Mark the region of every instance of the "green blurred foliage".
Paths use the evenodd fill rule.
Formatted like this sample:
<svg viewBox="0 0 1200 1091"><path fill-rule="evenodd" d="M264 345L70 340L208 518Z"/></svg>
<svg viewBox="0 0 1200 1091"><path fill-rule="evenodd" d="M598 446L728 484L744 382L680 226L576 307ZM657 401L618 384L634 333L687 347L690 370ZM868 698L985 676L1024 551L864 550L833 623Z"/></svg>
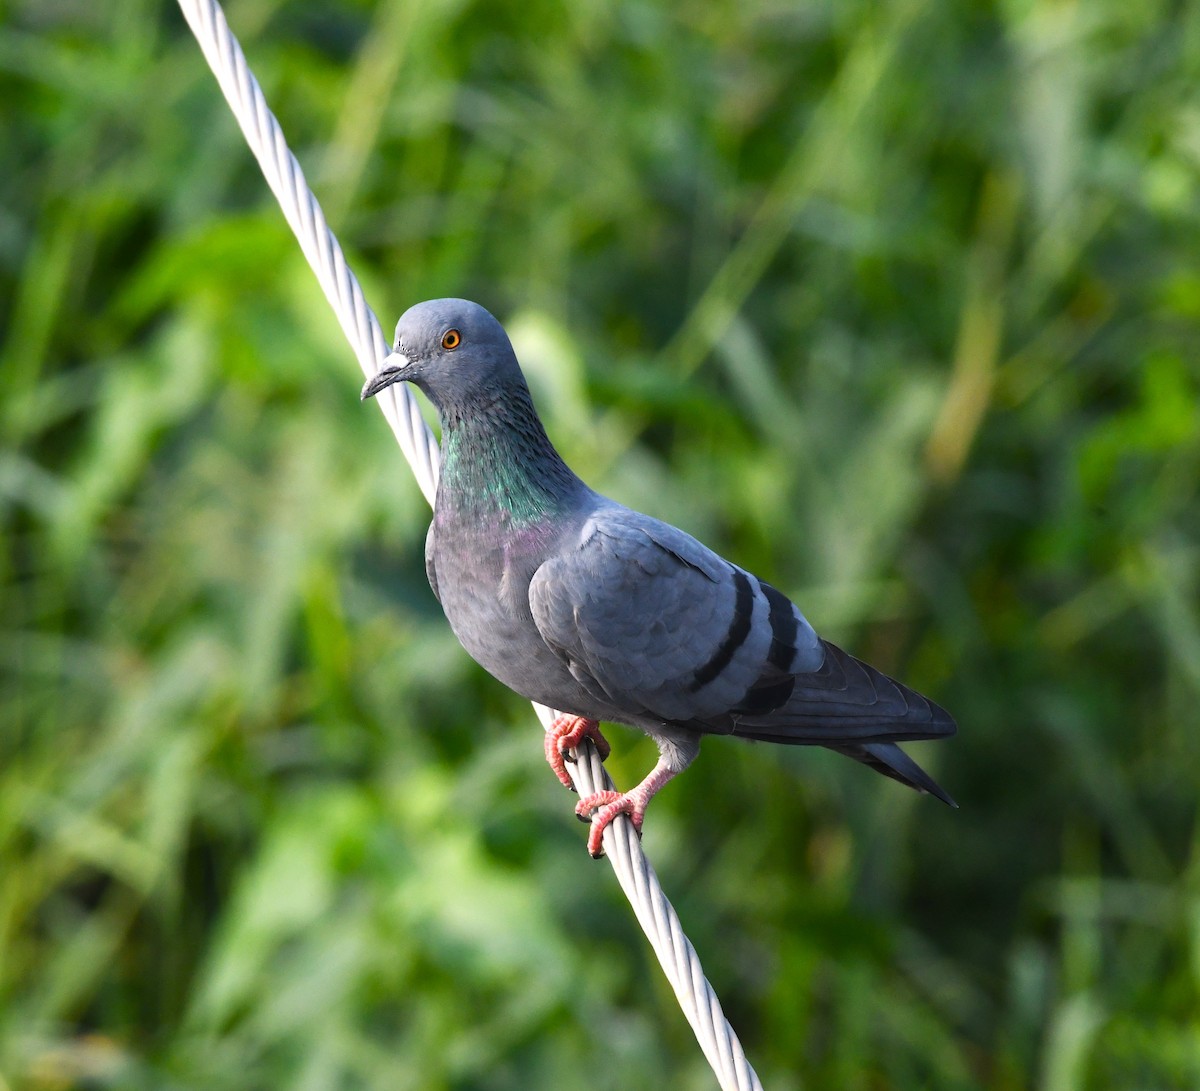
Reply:
<svg viewBox="0 0 1200 1091"><path fill-rule="evenodd" d="M772 1089L1170 1089L1200 1086L1200 741L1195 710L1200 693L1200 10L1185 0L897 0L472 2L234 0L228 14L386 327L413 301L449 293L480 299L509 325L552 434L573 466L604 492L681 524L795 595L819 628L946 703L962 725L955 742L914 748L964 806L954 813L832 755L716 741L652 807L645 843L765 1084ZM0 6L0 972L0 1088L710 1088L714 1083L608 869L587 859L569 799L546 769L530 709L466 660L425 586L421 556L427 510L375 408L359 406L354 363L173 4L10 0ZM615 727L614 777L628 786L652 763L649 743Z"/></svg>

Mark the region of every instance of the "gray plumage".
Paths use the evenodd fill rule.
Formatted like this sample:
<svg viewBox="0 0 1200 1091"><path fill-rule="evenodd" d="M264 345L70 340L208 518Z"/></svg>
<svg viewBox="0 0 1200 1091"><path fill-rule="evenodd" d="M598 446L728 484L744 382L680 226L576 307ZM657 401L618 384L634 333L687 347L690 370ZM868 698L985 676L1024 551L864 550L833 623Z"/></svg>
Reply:
<svg viewBox="0 0 1200 1091"><path fill-rule="evenodd" d="M643 794L638 815L657 786L692 761L704 734L722 734L775 742L827 746L953 806L951 798L895 744L899 741L950 736L956 724L941 707L821 639L797 608L778 590L716 554L683 531L596 494L565 465L546 436L508 339L500 324L483 308L465 300L445 299L418 304L399 319L394 353L363 391L364 399L396 381L411 381L426 393L440 415L442 466L426 551L428 579L458 640L484 668L522 696L575 716L638 726L656 740L662 754L660 779Z"/></svg>

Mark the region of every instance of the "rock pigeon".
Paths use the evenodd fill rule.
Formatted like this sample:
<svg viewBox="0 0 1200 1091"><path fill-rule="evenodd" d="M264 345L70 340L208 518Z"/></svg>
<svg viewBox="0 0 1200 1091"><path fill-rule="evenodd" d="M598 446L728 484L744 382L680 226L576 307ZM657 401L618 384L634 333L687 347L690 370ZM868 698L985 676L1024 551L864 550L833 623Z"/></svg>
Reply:
<svg viewBox="0 0 1200 1091"><path fill-rule="evenodd" d="M787 596L679 529L595 493L565 464L545 432L508 337L499 322L476 302L442 298L414 305L398 320L393 351L361 391L364 401L397 381L409 381L427 394L440 419L441 470L426 547L427 578L458 640L479 665L519 694L560 712L546 737L546 757L561 781L572 787L563 762L584 738L591 738L605 758L610 749L598 726L601 720L636 726L656 740L661 757L649 775L628 793L603 792L580 799L575 813L592 824L587 847L593 856L602 855L602 831L618 814L627 814L640 834L648 800L695 759L702 736L712 734L781 743L825 746L955 807L951 797L897 745L898 741L951 736L957 725L941 707L822 639Z"/></svg>

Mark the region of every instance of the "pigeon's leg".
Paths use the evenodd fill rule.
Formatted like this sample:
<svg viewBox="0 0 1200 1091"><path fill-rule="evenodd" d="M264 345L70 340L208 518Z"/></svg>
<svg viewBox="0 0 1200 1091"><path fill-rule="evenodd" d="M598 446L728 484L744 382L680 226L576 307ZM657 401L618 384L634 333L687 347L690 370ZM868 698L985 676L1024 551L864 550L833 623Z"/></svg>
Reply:
<svg viewBox="0 0 1200 1091"><path fill-rule="evenodd" d="M591 821L591 827L588 840L588 850L592 857L597 859L604 855L602 844L603 830L620 814L628 815L640 837L647 805L656 792L681 770L674 767L664 756L647 777L639 784L628 792L602 791L581 799L576 807L576 814L583 821Z"/></svg>
<svg viewBox="0 0 1200 1091"><path fill-rule="evenodd" d="M602 761L608 757L611 748L599 729L598 722L582 717L563 714L555 719L545 735L545 753L546 759L562 783L569 789L574 790L574 786L565 766L565 761L574 761L566 752L578 746L585 738L593 740Z"/></svg>

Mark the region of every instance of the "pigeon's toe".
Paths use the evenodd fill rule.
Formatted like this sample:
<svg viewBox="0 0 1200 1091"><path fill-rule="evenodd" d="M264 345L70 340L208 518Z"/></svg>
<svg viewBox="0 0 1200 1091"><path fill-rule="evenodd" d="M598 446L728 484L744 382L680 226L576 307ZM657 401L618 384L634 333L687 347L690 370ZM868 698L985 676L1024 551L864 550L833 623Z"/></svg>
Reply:
<svg viewBox="0 0 1200 1091"><path fill-rule="evenodd" d="M566 762L574 762L575 757L570 753L586 739L590 739L596 747L602 761L607 758L610 748L596 721L573 715L559 715L545 734L545 758L560 780L568 788L574 791L574 785L565 767Z"/></svg>
<svg viewBox="0 0 1200 1091"><path fill-rule="evenodd" d="M623 814L628 816L640 838L645 814L645 805L635 792L621 794L615 791L603 791L581 799L576 808L576 814L582 821L592 823L587 845L591 857L598 859L604 855L602 839L604 830L614 819Z"/></svg>

